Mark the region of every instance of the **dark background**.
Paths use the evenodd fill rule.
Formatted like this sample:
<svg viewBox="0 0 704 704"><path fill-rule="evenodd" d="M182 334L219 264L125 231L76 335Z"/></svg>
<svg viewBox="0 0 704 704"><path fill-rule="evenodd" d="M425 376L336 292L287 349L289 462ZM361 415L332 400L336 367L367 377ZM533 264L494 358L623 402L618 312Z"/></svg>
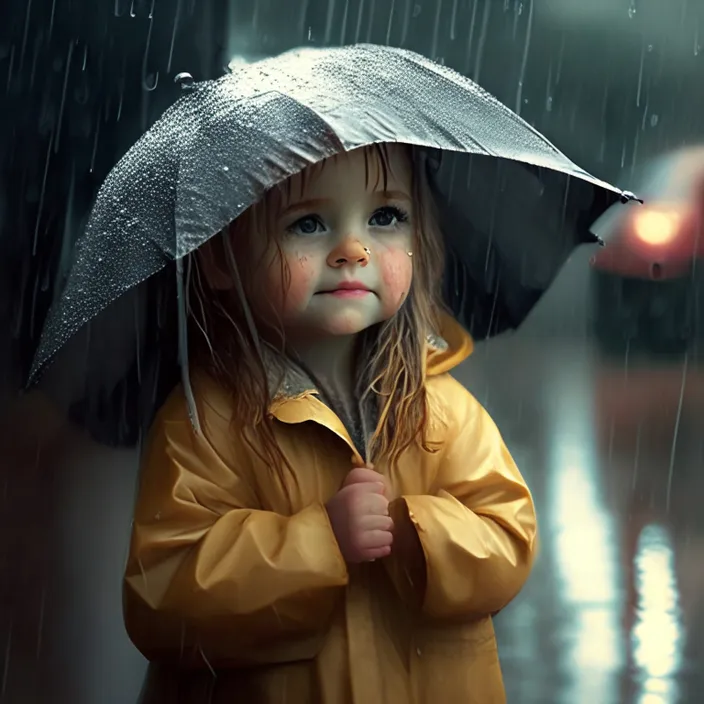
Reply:
<svg viewBox="0 0 704 704"><path fill-rule="evenodd" d="M584 169L627 189L645 160L671 147L702 141L704 100L704 2L702 0L4 0L0 7L0 702L75 702L93 704L133 702L145 666L122 633L119 588L136 473L136 453L101 449L31 398L17 398L55 287L60 286L72 245L84 224L97 188L115 162L179 93L172 79L181 70L200 80L220 75L232 58L252 59L301 44L390 43L419 51L468 74L543 132ZM671 514L662 511L663 479L674 461L678 475L701 476L700 377L687 377L685 412L677 390L685 385L681 370L650 370L639 385L622 388L621 403L639 408L651 405L655 387L660 408L648 421L659 433L644 431L655 445L632 449L631 422L614 443L613 412L598 405L614 402L608 392L623 381L623 370L599 366L590 355L589 334L588 251L577 253L526 326L514 338L484 345L460 376L494 413L543 505L548 524L561 520L555 500L603 481L582 530L605 525L611 511L615 533L604 533L603 546L630 575L641 530L632 527L645 514L670 526ZM545 599L562 586L557 573L572 562L547 548L545 566L503 622L509 692L534 675L535 699L520 694L513 702L652 701L636 698L637 682L648 681L630 650L629 617L641 607L617 602L615 664L605 665L595 656L570 670L555 666L566 644L554 646L564 615L573 605L548 615ZM691 565L704 563L695 546L698 484L683 483L680 536L683 547L673 559L688 571L681 584L703 585ZM610 652L599 608L574 618L588 618L591 630L578 631L587 651ZM555 483L569 467L593 467L559 496ZM643 491L631 476L641 456L655 475ZM620 690L613 700L607 690L592 689L616 667ZM555 646L554 657L530 661L526 632L547 652ZM674 428L691 424L691 438L672 450ZM695 665L671 672L682 693ZM612 473L615 463L629 468L623 483ZM582 583L595 583L595 573L576 571ZM585 689L568 689L577 671ZM700 610L696 597L690 597L694 623ZM81 374L80 361L61 374Z"/></svg>

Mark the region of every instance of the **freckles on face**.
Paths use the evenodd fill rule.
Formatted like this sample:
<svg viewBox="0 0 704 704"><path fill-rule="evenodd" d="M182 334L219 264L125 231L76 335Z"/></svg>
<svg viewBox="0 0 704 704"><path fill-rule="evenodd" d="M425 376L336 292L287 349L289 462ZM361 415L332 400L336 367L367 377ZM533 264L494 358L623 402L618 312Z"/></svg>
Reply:
<svg viewBox="0 0 704 704"><path fill-rule="evenodd" d="M317 276L316 271L317 267L312 259L302 254L293 253L285 255L285 263L290 273L287 289L284 282L279 277L278 288L283 313L302 311L309 302Z"/></svg>
<svg viewBox="0 0 704 704"><path fill-rule="evenodd" d="M376 253L380 275L383 285L383 289L380 293L383 314L385 318L390 318L396 313L408 295L412 279L412 260L405 248L387 248Z"/></svg>

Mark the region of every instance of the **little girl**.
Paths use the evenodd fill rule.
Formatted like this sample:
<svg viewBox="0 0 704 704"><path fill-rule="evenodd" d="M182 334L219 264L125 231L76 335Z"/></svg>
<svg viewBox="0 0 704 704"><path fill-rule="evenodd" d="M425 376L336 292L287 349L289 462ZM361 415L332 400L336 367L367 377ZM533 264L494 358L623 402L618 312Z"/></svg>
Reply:
<svg viewBox="0 0 704 704"><path fill-rule="evenodd" d="M189 297L193 387L201 430L194 431L183 390L178 388L158 414L145 455L124 592L126 623L132 640L152 664L145 691L145 702L403 704L499 703L505 698L491 616L512 601L528 577L536 550L536 518L530 493L487 412L449 373L471 353L472 339L444 312L439 293L443 269L443 245L428 184L413 148L391 143L342 153L312 166L277 187L193 255Z"/></svg>

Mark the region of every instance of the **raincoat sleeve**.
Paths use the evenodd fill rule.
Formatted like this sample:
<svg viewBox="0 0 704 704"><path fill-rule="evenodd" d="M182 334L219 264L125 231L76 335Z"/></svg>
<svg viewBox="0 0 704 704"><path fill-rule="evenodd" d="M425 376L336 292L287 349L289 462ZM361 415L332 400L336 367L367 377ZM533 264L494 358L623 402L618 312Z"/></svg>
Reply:
<svg viewBox="0 0 704 704"><path fill-rule="evenodd" d="M452 407L447 439L439 459L438 474L430 495L405 495L390 504L390 512L395 524L394 547L387 563L391 577L402 597L429 617L436 619L473 619L494 614L510 602L518 593L529 575L537 547L537 529L534 505L528 489L490 416L458 382L448 377L444 382Z"/></svg>
<svg viewBox="0 0 704 704"><path fill-rule="evenodd" d="M291 516L257 508L259 502L236 460L217 452L206 437L195 435L186 416L175 421L162 416L155 423L144 459L123 592L125 622L130 638L147 659L197 667L252 665L312 658L319 651L338 598L342 597L349 576L323 505L316 503Z"/></svg>

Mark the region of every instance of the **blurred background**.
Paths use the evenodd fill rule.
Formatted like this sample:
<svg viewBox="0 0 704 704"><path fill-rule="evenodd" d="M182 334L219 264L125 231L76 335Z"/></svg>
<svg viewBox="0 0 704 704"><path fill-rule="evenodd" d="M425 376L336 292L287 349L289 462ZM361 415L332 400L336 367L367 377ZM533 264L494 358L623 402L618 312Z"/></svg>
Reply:
<svg viewBox="0 0 704 704"><path fill-rule="evenodd" d="M128 641L121 622L120 588L137 473L138 450L110 449L79 431L40 395L19 394L46 314L99 185L122 154L179 94L173 76L186 70L198 80L220 76L226 68L302 44L325 45L370 41L417 50L470 76L520 114L586 170L646 197L646 205L606 215L596 226L608 245L577 252L521 331L480 345L457 375L494 416L534 492L542 522L543 552L527 588L496 620L509 701L523 704L700 703L704 677L704 376L700 350L704 339L704 238L700 236L704 194L704 0L97 0L2 0L0 20L0 703L124 704L136 701L146 664ZM85 376L80 355L72 355L54 372L55 389Z"/></svg>

